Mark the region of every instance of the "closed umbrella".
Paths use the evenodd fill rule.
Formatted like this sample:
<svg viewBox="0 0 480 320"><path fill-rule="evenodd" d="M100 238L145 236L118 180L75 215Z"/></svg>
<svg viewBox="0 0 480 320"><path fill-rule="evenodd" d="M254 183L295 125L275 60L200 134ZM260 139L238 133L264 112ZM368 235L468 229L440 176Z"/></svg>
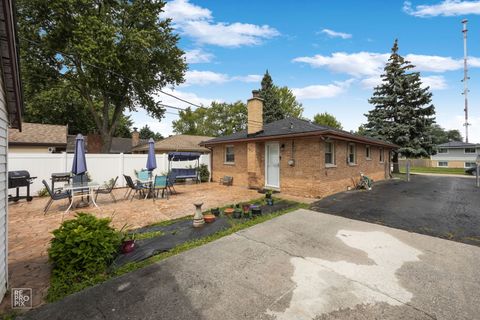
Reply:
<svg viewBox="0 0 480 320"><path fill-rule="evenodd" d="M75 151L73 161L72 169L72 173L75 175L81 175L85 174L87 170L85 154L85 144L84 137L80 134L78 134L76 138L75 145Z"/></svg>
<svg viewBox="0 0 480 320"><path fill-rule="evenodd" d="M147 162L146 167L147 169L150 173L150 175L152 171L157 168L155 153L155 145L154 147L155 142L151 137L148 142L149 144L149 148Z"/></svg>

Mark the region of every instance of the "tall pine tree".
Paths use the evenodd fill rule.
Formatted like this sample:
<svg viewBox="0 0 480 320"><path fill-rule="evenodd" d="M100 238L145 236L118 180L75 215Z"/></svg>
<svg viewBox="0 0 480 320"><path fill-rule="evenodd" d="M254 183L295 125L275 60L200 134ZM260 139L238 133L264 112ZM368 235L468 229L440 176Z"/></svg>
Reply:
<svg viewBox="0 0 480 320"><path fill-rule="evenodd" d="M398 164L398 155L401 154L407 157L413 157L428 156L432 150L431 127L435 120L435 110L431 102L432 94L427 86L423 88L419 72L410 72L415 67L398 54L398 41L395 40L390 57L384 69L382 76L382 83L374 89L373 95L368 101L375 108L367 113L366 134L396 144L401 147L393 153L393 162ZM398 173L398 166L394 166L394 171Z"/></svg>
<svg viewBox="0 0 480 320"><path fill-rule="evenodd" d="M261 98L265 99L264 100L263 119L264 123L268 123L276 121L285 118L284 112L280 106L280 100L276 92L276 89L273 83L273 81L268 71L267 70L261 82L261 88L259 92Z"/></svg>

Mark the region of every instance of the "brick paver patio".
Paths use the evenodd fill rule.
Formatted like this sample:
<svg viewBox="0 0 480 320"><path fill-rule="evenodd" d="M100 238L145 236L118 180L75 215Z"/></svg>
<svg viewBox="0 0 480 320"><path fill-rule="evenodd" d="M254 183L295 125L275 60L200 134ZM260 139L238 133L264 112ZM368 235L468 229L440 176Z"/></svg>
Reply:
<svg viewBox="0 0 480 320"><path fill-rule="evenodd" d="M51 232L61 224L63 211L67 208L67 200L55 201L47 215L43 215L43 210L48 198L36 198L31 202L21 201L9 205L9 287L13 288L24 287L33 289L33 305L37 306L43 303L48 289L50 272L47 251L51 237ZM126 224L132 229L158 222L194 214L193 202L204 202L203 208L205 209L253 199L261 197L256 191L234 186L229 188L216 183L195 184L174 186L179 194L173 195L167 200L161 198L154 202L151 198L146 200L136 198L132 201L122 200L127 189L118 189L114 190L118 202L114 204L109 195L99 195L98 200L99 210L92 206L75 210L89 212L99 217L112 217L114 226L119 229ZM0 307L0 313L11 305L7 294ZM65 215L65 220L73 217L75 211L71 211Z"/></svg>

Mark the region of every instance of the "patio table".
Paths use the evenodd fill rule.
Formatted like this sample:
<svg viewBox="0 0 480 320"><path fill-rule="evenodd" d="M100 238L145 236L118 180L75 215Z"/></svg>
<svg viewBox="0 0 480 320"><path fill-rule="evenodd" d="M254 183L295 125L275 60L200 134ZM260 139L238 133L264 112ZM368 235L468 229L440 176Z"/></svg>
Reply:
<svg viewBox="0 0 480 320"><path fill-rule="evenodd" d="M153 178L145 179L147 180L139 179L137 177L137 181L143 185L147 188L148 188L148 193L147 191L145 198L143 199L147 199L150 196L152 195L154 180Z"/></svg>
<svg viewBox="0 0 480 320"><path fill-rule="evenodd" d="M99 208L99 207L95 201L95 199L94 190L99 188L100 184L96 182L86 182L82 183L78 183L68 184L64 185L63 189L66 191L70 191L72 196L72 201L71 201L69 206L66 210L65 213L69 211L70 210L72 206L74 201L73 201L75 197L83 197L85 194L82 192L86 189L88 189L88 192L90 196L90 198L95 207ZM74 194L77 193L77 195Z"/></svg>

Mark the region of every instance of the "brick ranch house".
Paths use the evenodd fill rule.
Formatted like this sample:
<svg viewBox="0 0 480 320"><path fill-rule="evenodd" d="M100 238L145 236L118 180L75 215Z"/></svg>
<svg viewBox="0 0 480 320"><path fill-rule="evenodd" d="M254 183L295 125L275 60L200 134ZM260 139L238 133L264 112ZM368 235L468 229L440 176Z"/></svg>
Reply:
<svg viewBox="0 0 480 320"><path fill-rule="evenodd" d="M219 137L200 143L211 150L212 181L218 181L225 176L233 176L233 184L256 189L273 189L292 194L313 197L323 197L337 192L344 191L353 186L363 173L376 181L389 178L390 171L390 152L398 146L390 143L353 134L340 130L318 125L305 120L289 118L263 125L263 101L258 95L258 91L253 91L253 97L247 101L248 117L248 129L227 136Z"/></svg>

